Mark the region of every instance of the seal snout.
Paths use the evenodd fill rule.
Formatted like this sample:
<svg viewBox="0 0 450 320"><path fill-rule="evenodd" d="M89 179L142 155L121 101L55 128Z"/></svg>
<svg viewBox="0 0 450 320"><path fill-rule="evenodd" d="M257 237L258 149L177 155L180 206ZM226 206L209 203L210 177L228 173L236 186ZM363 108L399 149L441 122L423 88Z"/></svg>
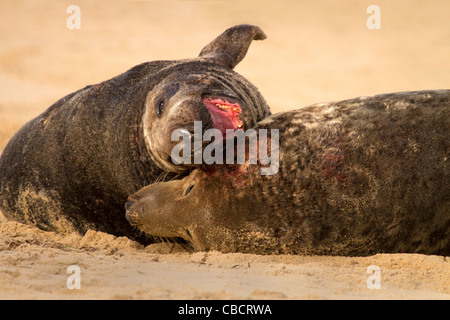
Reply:
<svg viewBox="0 0 450 320"><path fill-rule="evenodd" d="M125 204L125 208L127 211L131 209L130 208L137 202L135 201L127 201Z"/></svg>
<svg viewBox="0 0 450 320"><path fill-rule="evenodd" d="M140 215L138 211L135 206L135 205L137 201L130 199L128 199L128 200L125 204L126 213L125 216L127 220L130 224L134 226L138 226L141 225L140 219Z"/></svg>

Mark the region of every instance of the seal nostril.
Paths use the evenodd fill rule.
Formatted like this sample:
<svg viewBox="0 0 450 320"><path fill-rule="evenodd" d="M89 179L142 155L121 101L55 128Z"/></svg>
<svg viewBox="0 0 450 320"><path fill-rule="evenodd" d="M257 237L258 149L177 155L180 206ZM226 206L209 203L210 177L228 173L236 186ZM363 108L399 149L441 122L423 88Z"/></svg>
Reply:
<svg viewBox="0 0 450 320"><path fill-rule="evenodd" d="M190 185L185 191L185 194L184 195L186 196L191 192L194 187L194 185Z"/></svg>
<svg viewBox="0 0 450 320"><path fill-rule="evenodd" d="M125 208L127 211L137 202L133 201L128 201L127 203L126 201Z"/></svg>
<svg viewBox="0 0 450 320"><path fill-rule="evenodd" d="M193 238L189 230L187 229L185 229L185 233L190 240L191 240L192 242Z"/></svg>

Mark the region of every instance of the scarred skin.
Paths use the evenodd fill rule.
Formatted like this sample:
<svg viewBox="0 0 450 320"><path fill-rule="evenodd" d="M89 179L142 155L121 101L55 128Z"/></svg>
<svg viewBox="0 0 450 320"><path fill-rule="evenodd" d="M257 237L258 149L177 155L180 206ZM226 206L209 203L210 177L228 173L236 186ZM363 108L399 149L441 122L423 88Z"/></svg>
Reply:
<svg viewBox="0 0 450 320"><path fill-rule="evenodd" d="M189 167L174 165L170 159L170 151L176 142L172 142L170 133L177 128L191 128L194 121L202 121L204 130L214 126L208 110L202 101L218 99L239 104L242 111L240 118L244 127L249 128L270 114L269 108L256 88L247 80L231 69L244 58L251 41L265 39L265 34L258 26L240 25L227 30L204 48L198 58L174 61L156 61L143 63L111 79L70 94L58 101L43 113L23 126L10 141L0 158L0 208L7 218L36 226L44 230L85 233L89 228L117 235L139 239L137 230L131 227L125 219L123 205L128 195L157 180L161 181L185 174Z"/></svg>
<svg viewBox="0 0 450 320"><path fill-rule="evenodd" d="M395 253L416 253L450 255L450 89L387 94L309 106L293 111L275 114L260 122L255 129L279 129L279 169L276 174L261 176L259 165L217 165L194 171L188 176L180 180L158 183L145 187L129 197L127 204L127 218L131 224L151 235L165 237L180 237L191 243L195 250L217 250L225 252L319 254L360 256L386 252Z"/></svg>

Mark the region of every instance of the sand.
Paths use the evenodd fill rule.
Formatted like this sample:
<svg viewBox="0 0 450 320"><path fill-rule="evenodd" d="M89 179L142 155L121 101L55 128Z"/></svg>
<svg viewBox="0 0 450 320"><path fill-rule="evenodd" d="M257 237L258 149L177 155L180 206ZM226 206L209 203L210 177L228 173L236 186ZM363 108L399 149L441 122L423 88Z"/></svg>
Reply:
<svg viewBox="0 0 450 320"><path fill-rule="evenodd" d="M66 25L68 1L5 0L0 3L0 153L14 133L27 121L36 116L61 97L82 87L108 79L144 61L193 57L213 38L231 25L242 23L258 24L267 34L269 39L252 44L247 57L235 69L259 87L274 112L288 110L314 103L396 91L450 88L450 4L447 0L425 2L417 0L375 1L381 10L381 30L369 30L366 26L367 8L373 1L236 1L75 1L81 9L81 30L69 30ZM410 254L380 254L368 257L338 257L281 255L265 256L211 252L190 253L175 245L159 244L143 247L130 240L90 230L84 235L60 235L0 218L0 299L450 299L450 257ZM80 289L69 289L73 274L66 271L72 264L79 267ZM380 289L372 289L376 275L367 272L369 266L378 266Z"/></svg>
<svg viewBox="0 0 450 320"><path fill-rule="evenodd" d="M39 230L19 223L2 221L0 225L0 299L217 299L450 299L450 258L412 254L380 254L368 257L335 257L280 255L262 256L247 254L224 254L217 252L186 253L179 248L163 244L157 244L144 247L130 240L95 231L88 231L85 236L75 235L63 236ZM66 282L73 274L66 271L71 264L80 267L80 289L69 289ZM368 266L378 266L380 271L380 289L373 288L374 282L369 279Z"/></svg>

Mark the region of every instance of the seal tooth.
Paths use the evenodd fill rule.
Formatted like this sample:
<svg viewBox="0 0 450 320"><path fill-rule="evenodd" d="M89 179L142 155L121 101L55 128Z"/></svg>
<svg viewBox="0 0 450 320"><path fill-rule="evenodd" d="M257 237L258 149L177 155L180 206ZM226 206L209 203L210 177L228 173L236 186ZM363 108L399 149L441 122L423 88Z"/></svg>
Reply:
<svg viewBox="0 0 450 320"><path fill-rule="evenodd" d="M231 106L226 105L216 104L216 108L217 107L223 110L230 110L231 108Z"/></svg>

